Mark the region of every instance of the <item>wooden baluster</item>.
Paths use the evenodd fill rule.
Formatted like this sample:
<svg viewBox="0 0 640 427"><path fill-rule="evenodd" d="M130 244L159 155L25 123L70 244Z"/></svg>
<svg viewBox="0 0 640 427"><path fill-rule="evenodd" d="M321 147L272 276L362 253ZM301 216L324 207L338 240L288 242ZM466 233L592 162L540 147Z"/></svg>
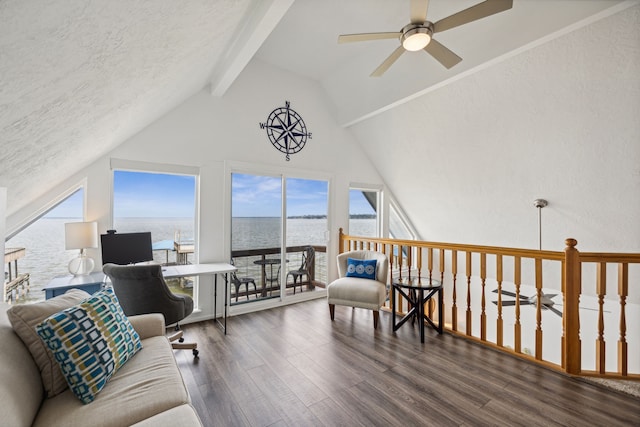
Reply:
<svg viewBox="0 0 640 427"><path fill-rule="evenodd" d="M481 323L481 340L486 342L486 297L485 293L486 281L486 253L482 252L484 253L480 253L480 266L481 288L481 313L480 317Z"/></svg>
<svg viewBox="0 0 640 427"><path fill-rule="evenodd" d="M418 273L418 277L421 277L422 275L422 265L423 261L422 256L422 249L421 247L417 247L416 249L417 251L417 255L418 259L417 263Z"/></svg>
<svg viewBox="0 0 640 427"><path fill-rule="evenodd" d="M472 321L471 298L471 293L470 289L471 285L472 269L472 252L466 250L466 265L467 287L467 292L466 315L466 335L472 335Z"/></svg>
<svg viewBox="0 0 640 427"><path fill-rule="evenodd" d="M565 355L566 347L565 342L566 342L565 338L566 324L566 310L563 310L562 321L561 351L561 367L566 371L566 359ZM561 260L561 290L564 303L564 296L566 291L565 280L565 264L566 264L565 260Z"/></svg>
<svg viewBox="0 0 640 427"><path fill-rule="evenodd" d="M406 258L408 273L409 278L411 278L411 272L413 265L413 253L412 248L411 246L407 246L407 253Z"/></svg>
<svg viewBox="0 0 640 427"><path fill-rule="evenodd" d="M390 257L388 256L387 245L383 243L383 244L380 245L380 252L383 254L387 255L387 256L389 260L389 276L387 280L389 280L390 281L386 284L389 286L389 292L388 307L391 311L392 306L393 307L392 303L394 298L395 298L395 293L391 284L393 282L392 267L392 261Z"/></svg>
<svg viewBox="0 0 640 427"><path fill-rule="evenodd" d="M429 247L428 250L427 255L428 253L428 260L429 282L431 283L432 278L433 262L433 248Z"/></svg>
<svg viewBox="0 0 640 427"><path fill-rule="evenodd" d="M543 280L542 275L542 260L536 257L535 262L535 270L536 292L537 297L536 312L536 321L535 344L535 358L538 360L542 360L542 354L543 334L541 325L542 323L542 305L541 301L542 297L542 284Z"/></svg>
<svg viewBox="0 0 640 427"><path fill-rule="evenodd" d="M389 244L389 253L386 252L388 246L384 245L384 252L387 256L389 261L389 276L390 284L389 282L390 290L390 305L394 299L398 297L397 296L393 289L393 285L392 287L391 284L394 280L393 275L394 262L393 257L393 244ZM402 311L400 306L398 305L399 301L396 301L396 309L400 312ZM391 304L390 307L394 307Z"/></svg>
<svg viewBox="0 0 640 427"><path fill-rule="evenodd" d="M344 238L343 229L341 228L339 228L339 237L338 244L339 242L338 250L338 254L340 254L344 252Z"/></svg>
<svg viewBox="0 0 640 427"><path fill-rule="evenodd" d="M521 335L520 312L520 298L521 272L521 260L520 256L514 256L514 281L516 294L515 301L515 313L514 336L514 351L517 353L521 353Z"/></svg>
<svg viewBox="0 0 640 427"><path fill-rule="evenodd" d="M427 250L427 258L428 268L429 276L428 274L429 283L432 283L433 258L433 248L429 247ZM433 319L433 314L435 307L436 300L433 298L429 300L429 303L426 309L429 317Z"/></svg>
<svg viewBox="0 0 640 427"><path fill-rule="evenodd" d="M606 373L606 366L605 362L606 356L606 346L604 338L604 298L606 294L606 262L597 263L596 284L596 290L598 301L598 336L596 340L596 371L602 374Z"/></svg>
<svg viewBox="0 0 640 427"><path fill-rule="evenodd" d="M397 265L399 273L399 278L402 279L403 259L402 245L398 245L397 258Z"/></svg>
<svg viewBox="0 0 640 427"><path fill-rule="evenodd" d="M497 330L496 343L499 347L503 347L503 329L502 306L502 290L503 272L502 255L498 254L496 256L496 277L498 288L498 300L497 307L498 313L497 317L496 326Z"/></svg>
<svg viewBox="0 0 640 427"><path fill-rule="evenodd" d="M618 292L620 299L620 338L618 342L618 373L626 376L628 373L627 369L628 367L626 333L626 313L625 309L626 303L626 299L628 295L628 263L620 263L618 266Z"/></svg>
<svg viewBox="0 0 640 427"><path fill-rule="evenodd" d="M567 373L577 375L581 372L581 347L580 332L579 309L579 302L581 291L581 271L580 256L578 251L575 247L578 241L569 238L565 240L566 246L565 250L564 283L565 289L563 303L564 310L563 314L564 322L564 348L563 355L565 359L564 366Z"/></svg>
<svg viewBox="0 0 640 427"><path fill-rule="evenodd" d="M444 284L445 262L445 251L444 249L440 249L439 256L439 260L440 278L440 282L443 286Z"/></svg>
<svg viewBox="0 0 640 427"><path fill-rule="evenodd" d="M457 274L457 250L452 250L451 266L452 272L452 331L458 331L457 325L458 327L457 320L457 302L456 304L457 298L456 284Z"/></svg>

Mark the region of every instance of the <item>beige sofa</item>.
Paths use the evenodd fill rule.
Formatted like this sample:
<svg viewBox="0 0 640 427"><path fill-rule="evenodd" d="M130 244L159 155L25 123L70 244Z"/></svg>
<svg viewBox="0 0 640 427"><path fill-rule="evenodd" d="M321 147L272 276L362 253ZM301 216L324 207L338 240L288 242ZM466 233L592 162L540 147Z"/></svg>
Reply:
<svg viewBox="0 0 640 427"><path fill-rule="evenodd" d="M40 371L31 353L14 331L6 313L9 305L0 302L0 425L13 426L131 426L202 426L194 409L176 362L171 346L164 334L165 330L164 319L160 314L133 316L129 318L142 341L143 347L138 353L116 372L93 402L84 405L69 389L53 397L46 398Z"/></svg>

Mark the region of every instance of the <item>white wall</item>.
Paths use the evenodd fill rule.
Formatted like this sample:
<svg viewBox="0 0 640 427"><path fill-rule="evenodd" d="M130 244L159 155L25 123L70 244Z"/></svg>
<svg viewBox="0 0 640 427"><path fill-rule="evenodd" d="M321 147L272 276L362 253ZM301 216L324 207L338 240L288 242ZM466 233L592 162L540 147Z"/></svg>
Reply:
<svg viewBox="0 0 640 427"><path fill-rule="evenodd" d="M4 255L5 243L6 227L6 207L7 189L3 187L0 187L0 249L2 249L3 259L2 263L3 281L4 284L4 274L5 270Z"/></svg>
<svg viewBox="0 0 640 427"><path fill-rule="evenodd" d="M331 224L328 260L336 255L338 227L348 227L348 188L351 181L381 186L383 182L349 132L339 127L326 106L321 88L314 82L291 75L258 61L253 60L223 98L212 97L206 89L197 94L93 164L54 189L57 194L77 184L79 180L86 178L87 220L98 221L101 234L111 227L111 159L189 166L200 170L199 262L227 261L229 257L228 233L225 227L231 209L225 201L228 164L252 165L270 172L282 172L298 176L306 174L321 175L330 181L330 210ZM275 108L283 106L289 100L293 109L301 114L312 137L301 152L291 155L291 160L287 162L283 153L276 150L267 139L266 131L259 126ZM212 311L211 277L201 280L200 306L203 312L195 315L193 320L207 318ZM56 198L51 195L39 199L11 217L11 225L16 226ZM328 263L330 278L336 275L334 263ZM89 254L99 260L100 252L95 250ZM218 314L223 309L219 303Z"/></svg>
<svg viewBox="0 0 640 427"><path fill-rule="evenodd" d="M532 248L538 248L537 209L532 205L535 198L546 198L550 205L542 210L544 250L563 250L566 237L577 238L579 249L586 251L640 252L640 72L640 6L629 9L509 59L350 128L425 240Z"/></svg>

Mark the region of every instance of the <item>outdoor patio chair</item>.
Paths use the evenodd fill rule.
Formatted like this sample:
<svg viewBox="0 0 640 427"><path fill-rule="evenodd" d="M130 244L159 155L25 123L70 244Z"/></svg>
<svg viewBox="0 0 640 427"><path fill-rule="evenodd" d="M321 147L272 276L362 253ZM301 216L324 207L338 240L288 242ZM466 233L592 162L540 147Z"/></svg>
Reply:
<svg viewBox="0 0 640 427"><path fill-rule="evenodd" d="M315 254L315 249L309 245L305 250L302 255L302 260L301 265L298 269L289 271L287 274L287 282L289 276L293 276L293 287L294 295L296 291L297 281L300 278L299 286L302 293L303 276L307 275L307 280L311 283L311 275L310 273L313 266Z"/></svg>
<svg viewBox="0 0 640 427"><path fill-rule="evenodd" d="M250 277L238 277L235 271L230 273L230 277L231 281L235 288L235 297L236 303L238 300L240 287L243 285L245 286L246 296L249 301L249 285L253 283L254 290L257 294L257 287L254 278ZM231 265L235 265L233 259L231 259Z"/></svg>

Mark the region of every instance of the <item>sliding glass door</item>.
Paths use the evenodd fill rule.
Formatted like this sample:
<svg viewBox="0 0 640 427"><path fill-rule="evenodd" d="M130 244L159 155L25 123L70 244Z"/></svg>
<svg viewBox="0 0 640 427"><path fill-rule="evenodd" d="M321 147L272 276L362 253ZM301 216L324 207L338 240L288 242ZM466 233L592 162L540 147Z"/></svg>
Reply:
<svg viewBox="0 0 640 427"><path fill-rule="evenodd" d="M260 300L280 296L282 228L282 177L236 173L232 173L231 222L231 261L238 269L231 282L231 304Z"/></svg>
<svg viewBox="0 0 640 427"><path fill-rule="evenodd" d="M293 178L286 178L286 234L287 272L285 278L287 295L298 292L315 291L324 288L327 281L326 244L328 229L327 221L328 205L328 182L323 180L317 180Z"/></svg>
<svg viewBox="0 0 640 427"><path fill-rule="evenodd" d="M273 298L283 298L290 295L322 289L326 280L326 247L328 192L328 181L242 173L231 173L231 260L239 270L231 280L231 304L239 304Z"/></svg>

